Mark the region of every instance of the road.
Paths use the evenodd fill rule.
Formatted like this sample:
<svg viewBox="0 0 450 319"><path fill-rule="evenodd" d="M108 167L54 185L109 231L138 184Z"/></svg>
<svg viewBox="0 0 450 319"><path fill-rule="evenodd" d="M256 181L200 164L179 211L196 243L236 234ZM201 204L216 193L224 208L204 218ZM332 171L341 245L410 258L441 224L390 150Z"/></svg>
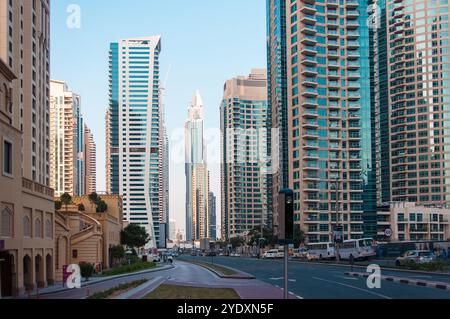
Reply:
<svg viewBox="0 0 450 319"><path fill-rule="evenodd" d="M173 269L165 270L149 273L129 276L94 284L88 287L83 287L80 289L69 290L51 294L41 295L39 299L82 299L94 293L101 292L117 286L124 283L128 283L136 280L145 279L151 280L154 279L162 279L161 281L169 284L178 285L183 285L195 287L222 288L232 288L244 299L283 299L283 293L281 289L267 283L257 280L241 280L220 278L210 271L202 267L188 263L176 260ZM290 297L295 299L295 296Z"/></svg>
<svg viewBox="0 0 450 319"><path fill-rule="evenodd" d="M366 284L366 279L345 276L344 272L349 271L349 267L344 267L328 265L300 263L292 260L289 264L289 273L290 285L289 290L295 294L305 299L450 299L450 291L427 287L423 287L397 283L382 281L381 285L381 289L369 289ZM278 260L263 260L244 258L220 257L215 257L214 262L221 265L231 267L250 274L260 280L273 285L283 286L283 262ZM419 279L441 281L450 281L450 277L418 274L390 271L382 271L382 275L393 275L405 277L406 276ZM211 257L195 257L198 261L211 262ZM193 257L181 257L192 259ZM357 271L365 271L359 269Z"/></svg>

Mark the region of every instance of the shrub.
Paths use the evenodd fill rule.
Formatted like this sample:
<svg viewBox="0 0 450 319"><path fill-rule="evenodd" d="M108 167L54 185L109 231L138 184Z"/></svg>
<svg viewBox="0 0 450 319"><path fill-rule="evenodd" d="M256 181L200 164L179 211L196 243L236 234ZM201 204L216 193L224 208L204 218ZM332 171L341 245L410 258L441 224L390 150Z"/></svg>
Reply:
<svg viewBox="0 0 450 319"><path fill-rule="evenodd" d="M139 262L129 265L125 265L115 268L110 269L102 273L103 276L112 276L122 274L137 272L142 270L154 268L156 265L155 263L145 262Z"/></svg>
<svg viewBox="0 0 450 319"><path fill-rule="evenodd" d="M78 266L80 266L81 274L82 277L86 279L87 282L91 276L94 274L95 269L93 265L88 263L82 263Z"/></svg>

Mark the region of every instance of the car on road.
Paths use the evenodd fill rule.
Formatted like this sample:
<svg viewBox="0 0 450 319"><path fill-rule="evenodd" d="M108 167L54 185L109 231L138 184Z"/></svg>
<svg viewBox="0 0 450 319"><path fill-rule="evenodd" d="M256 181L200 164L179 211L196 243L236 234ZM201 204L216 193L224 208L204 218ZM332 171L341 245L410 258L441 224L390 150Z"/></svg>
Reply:
<svg viewBox="0 0 450 319"><path fill-rule="evenodd" d="M296 259L307 258L307 249L305 248L301 248L297 249L294 249L293 252L292 258Z"/></svg>
<svg viewBox="0 0 450 319"><path fill-rule="evenodd" d="M278 250L276 257L278 259L280 259L284 258L285 254L284 251L280 250Z"/></svg>
<svg viewBox="0 0 450 319"><path fill-rule="evenodd" d="M269 250L264 253L262 257L264 259L276 259L278 254L278 250L276 249L271 249L273 250Z"/></svg>
<svg viewBox="0 0 450 319"><path fill-rule="evenodd" d="M156 263L161 261L161 259L159 255L158 255L152 254L154 255L149 255L149 261Z"/></svg>
<svg viewBox="0 0 450 319"><path fill-rule="evenodd" d="M408 251L406 252L401 256L397 258L395 262L396 266L398 266L407 265L408 263L421 264L425 264L430 263L435 261L436 259L435 255L432 252L423 250L411 250L413 251Z"/></svg>
<svg viewBox="0 0 450 319"><path fill-rule="evenodd" d="M241 255L237 253L234 253L230 254L230 257L241 257Z"/></svg>

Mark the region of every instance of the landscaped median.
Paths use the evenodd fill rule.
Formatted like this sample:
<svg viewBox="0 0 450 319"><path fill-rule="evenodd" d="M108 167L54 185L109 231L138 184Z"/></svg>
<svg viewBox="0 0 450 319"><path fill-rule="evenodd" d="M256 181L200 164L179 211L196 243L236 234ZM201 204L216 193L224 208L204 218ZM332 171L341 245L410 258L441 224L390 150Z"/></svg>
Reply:
<svg viewBox="0 0 450 319"><path fill-rule="evenodd" d="M102 292L96 293L88 297L87 299L112 299L117 296L125 293L137 287L142 285L148 281L147 279L141 279L143 280L139 280L124 284L119 285L115 287Z"/></svg>
<svg viewBox="0 0 450 319"><path fill-rule="evenodd" d="M194 287L171 285L161 285L155 290L151 293L147 295L144 299L168 299L185 300L208 299L216 299L222 300L226 299L230 300L237 299L241 299L234 289L228 288L206 288Z"/></svg>
<svg viewBox="0 0 450 319"><path fill-rule="evenodd" d="M190 263L200 266L209 270L213 272L218 276L222 278L231 279L256 279L256 277L250 275L221 265L210 263L191 260L185 259L182 260Z"/></svg>

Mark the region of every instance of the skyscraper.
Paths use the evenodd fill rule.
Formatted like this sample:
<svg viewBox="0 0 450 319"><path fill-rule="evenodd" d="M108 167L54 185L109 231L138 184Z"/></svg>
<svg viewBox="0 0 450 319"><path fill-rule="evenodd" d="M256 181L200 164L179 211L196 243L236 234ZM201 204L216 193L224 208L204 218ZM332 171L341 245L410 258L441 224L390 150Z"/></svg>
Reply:
<svg viewBox="0 0 450 319"><path fill-rule="evenodd" d="M289 187L295 192L295 220L305 231L309 242L329 242L332 238L332 232L337 225L343 226L345 238L357 238L376 233L376 177L372 149L373 139L372 134L369 56L370 58L367 2L358 0L330 1L297 1L284 1L286 18L272 19L268 22L277 33L286 30L287 92L287 102L289 169ZM277 44L269 42L269 51L285 50ZM268 8L277 8L277 4L269 0ZM270 82L277 82L276 74L272 72ZM269 60L269 69L274 69L273 60ZM277 2L280 8L284 4ZM277 215L273 220L277 224Z"/></svg>
<svg viewBox="0 0 450 319"><path fill-rule="evenodd" d="M254 69L248 77L240 76L227 81L224 87L223 99L220 107L221 117L221 195L223 238L227 239L242 235L246 232L258 227L262 224L269 225L272 218L272 211L269 203L271 196L271 188L268 182L269 170L267 135L268 128L267 75L265 69Z"/></svg>
<svg viewBox="0 0 450 319"><path fill-rule="evenodd" d="M209 226L208 205L209 183L209 177L207 165L206 150L204 134L203 102L199 92L197 90L193 96L191 104L188 109L188 118L185 124L185 164L186 186L186 241L205 239L210 237Z"/></svg>
<svg viewBox="0 0 450 319"><path fill-rule="evenodd" d="M65 82L52 80L50 86L50 168L50 186L55 189L55 195L59 196L66 192L74 196L79 196L84 194L85 173L84 168L84 127L80 109L81 97L70 90Z"/></svg>
<svg viewBox="0 0 450 319"><path fill-rule="evenodd" d="M217 239L217 226L216 205L216 197L214 193L213 192L209 192L208 201L209 227L210 237L213 241Z"/></svg>
<svg viewBox="0 0 450 319"><path fill-rule="evenodd" d="M286 36L286 0L267 0L267 47L268 65L267 69L268 75L268 100L269 104L268 111L268 151L271 157L272 174L268 175L268 180L270 191L269 196L274 197L270 201L269 205L273 205L273 211L276 212L278 208L277 196L280 190L289 187L289 155L288 132L288 109L287 90L288 86L287 69L287 52L286 47L287 43ZM270 228L272 228L272 221L270 221Z"/></svg>
<svg viewBox="0 0 450 319"><path fill-rule="evenodd" d="M93 135L89 128L85 123L84 128L84 154L85 176L85 194L91 194L96 192L96 146Z"/></svg>
<svg viewBox="0 0 450 319"><path fill-rule="evenodd" d="M448 1L428 1L424 0L400 1L388 0L384 16L386 20L387 40L387 52L380 47L379 53L387 55L387 84L388 96L387 103L382 104L382 114L389 116L383 120L389 123L388 139L381 146L381 150L389 164L389 174L383 174L383 183L391 187L385 191L384 201L396 201L416 202L421 204L450 205L450 151L448 145L450 141L449 121L450 115L450 72L449 49L450 34L449 24L450 6Z"/></svg>
<svg viewBox="0 0 450 319"><path fill-rule="evenodd" d="M109 176L108 183L110 193L123 195L124 217L128 221L145 227L151 238L148 247L156 247L160 241L159 234L159 226L161 219L161 195L160 188L163 172L161 142L162 138L161 123L161 114L159 60L161 48L161 39L160 36L125 39L110 45L110 102L107 119L108 150L109 158L107 159Z"/></svg>

